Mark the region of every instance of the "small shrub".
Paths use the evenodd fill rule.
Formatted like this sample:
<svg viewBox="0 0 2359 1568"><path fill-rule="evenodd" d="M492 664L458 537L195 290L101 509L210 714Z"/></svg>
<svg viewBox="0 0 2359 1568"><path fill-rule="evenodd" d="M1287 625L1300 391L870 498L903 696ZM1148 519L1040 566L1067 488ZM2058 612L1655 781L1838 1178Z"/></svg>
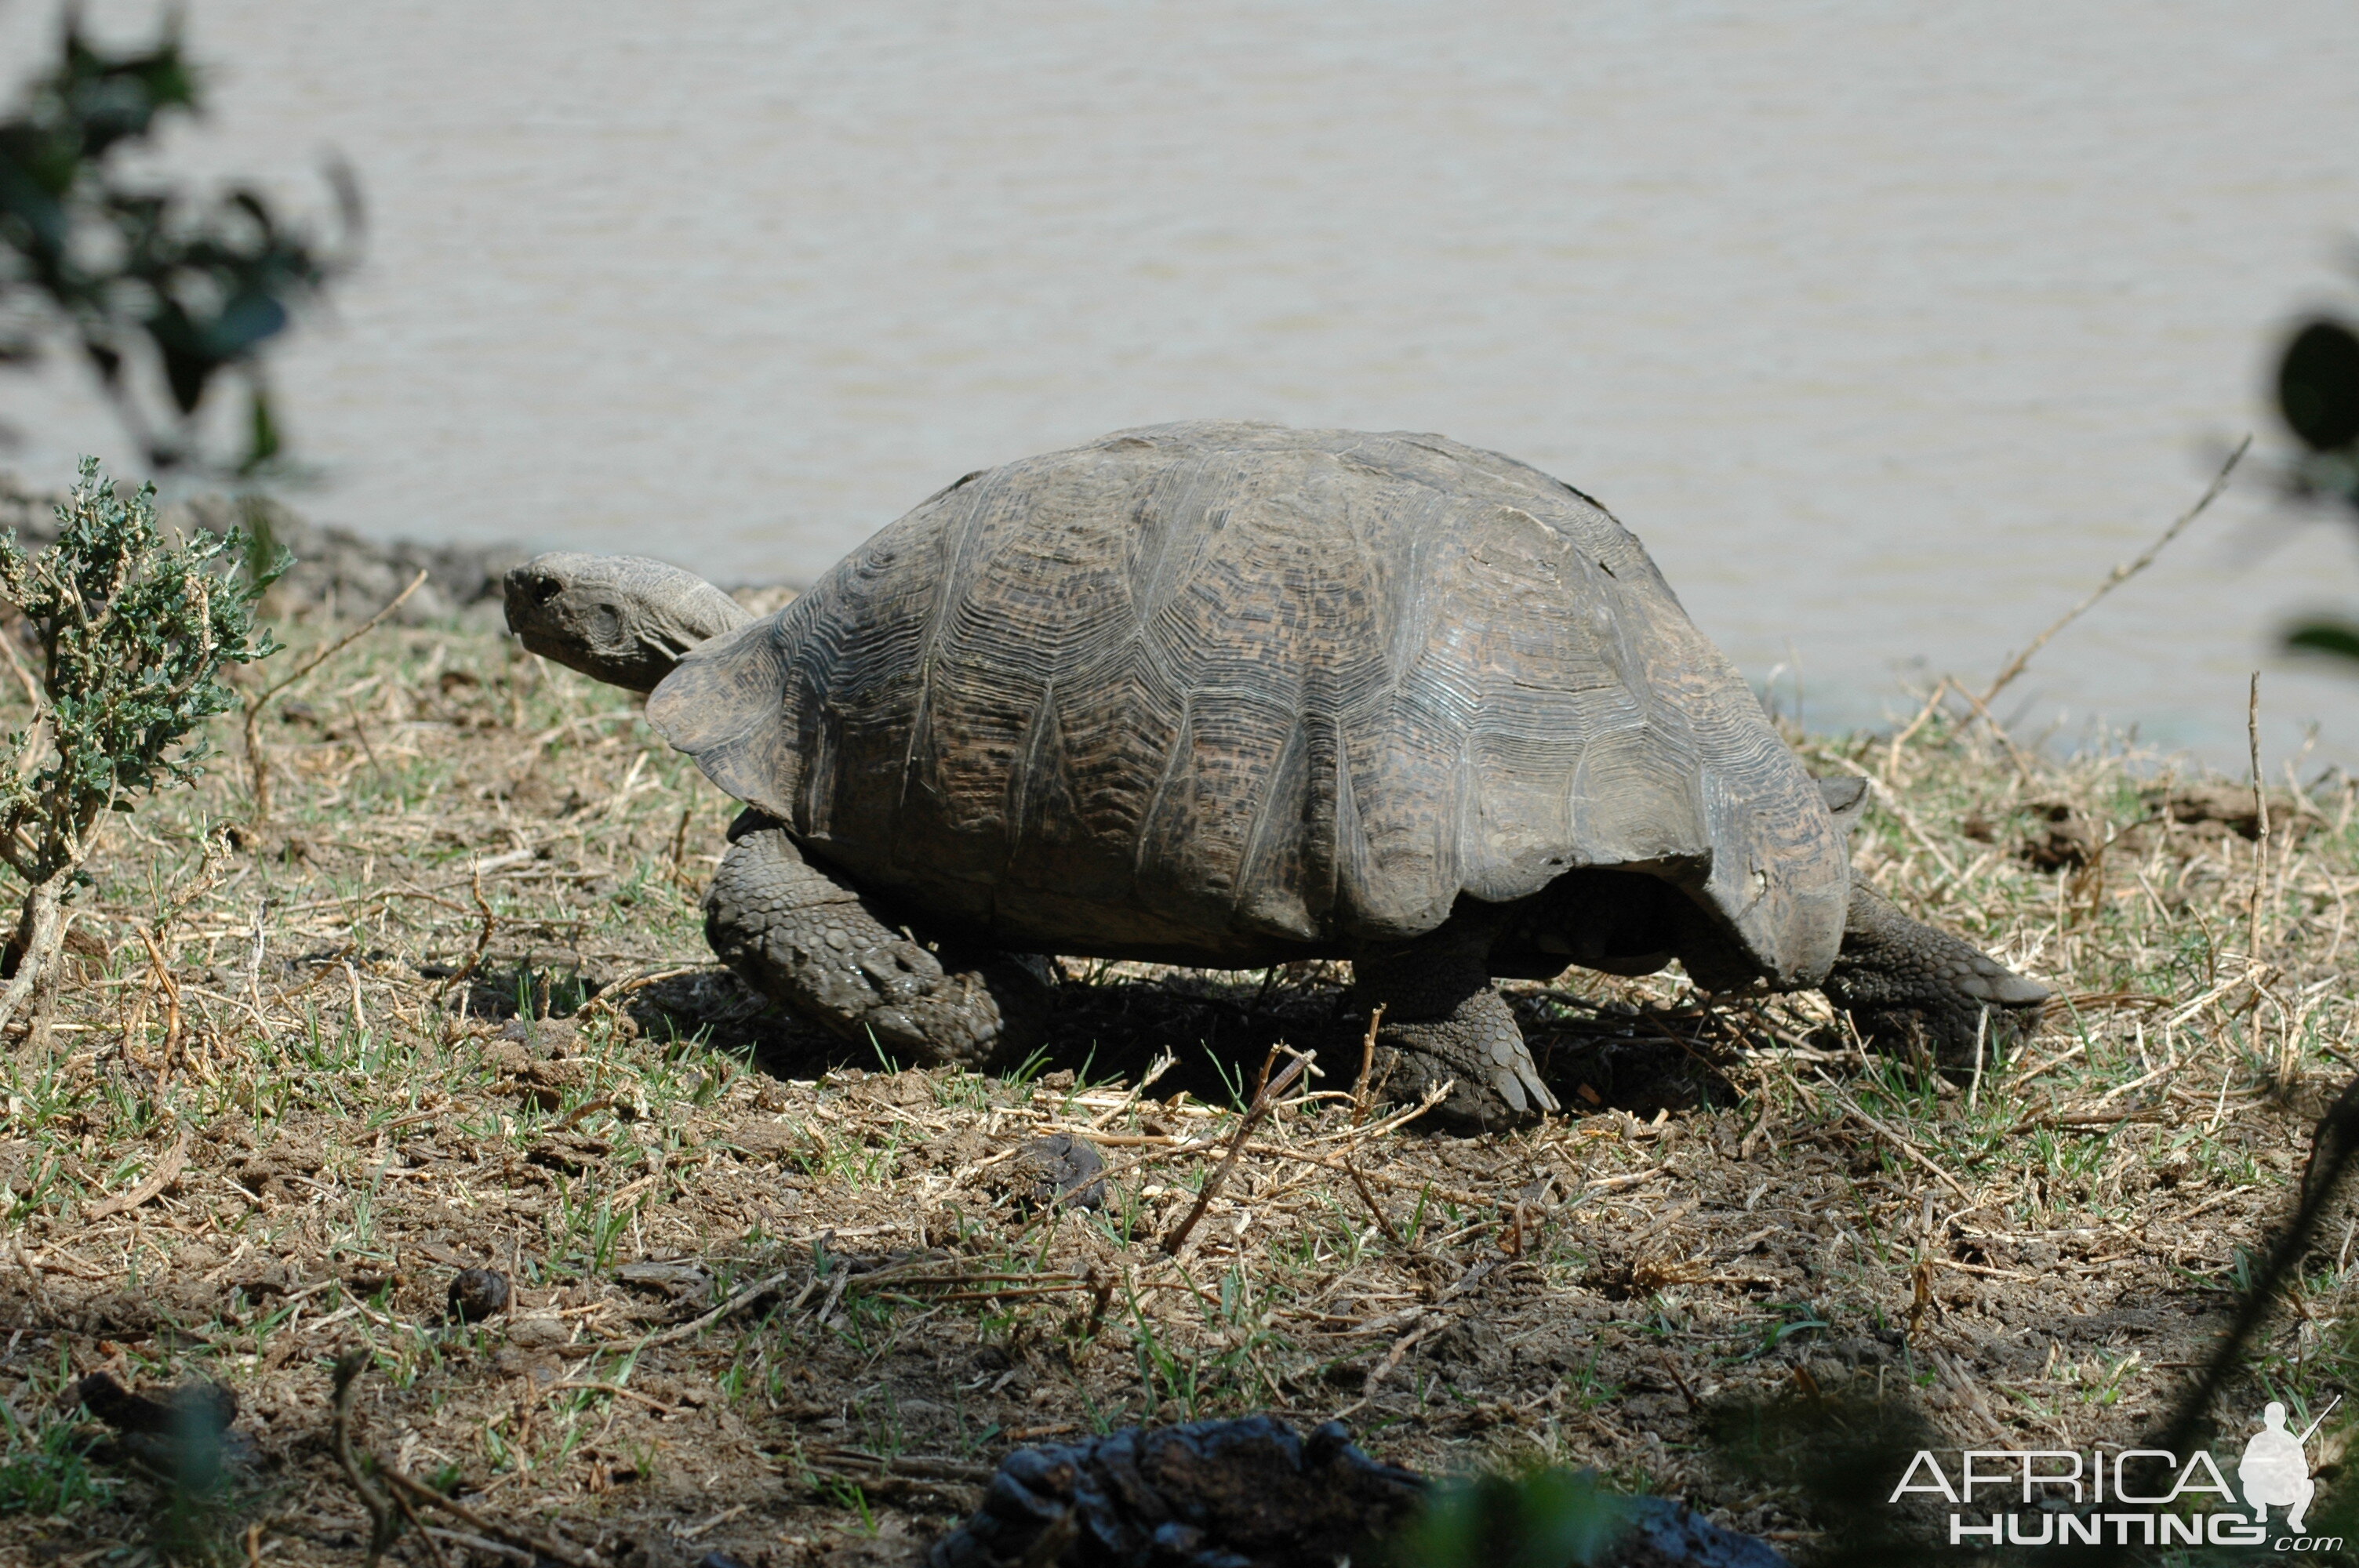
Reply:
<svg viewBox="0 0 2359 1568"><path fill-rule="evenodd" d="M223 571L215 563L241 558L243 537L199 533L179 546L168 546L158 527L150 484L125 502L92 459L83 459L77 484L58 512L58 540L36 557L18 546L12 533L0 542L0 593L21 619L0 634L0 647L34 708L32 725L7 737L15 763L0 783L0 857L27 884L12 948L16 966L0 1002L1 1027L53 970L63 936L61 910L107 813L132 810L140 796L199 776L206 719L237 706L237 697L216 678L225 664L254 662L277 650L267 631L255 631L253 603L283 567L283 557L256 573Z"/></svg>

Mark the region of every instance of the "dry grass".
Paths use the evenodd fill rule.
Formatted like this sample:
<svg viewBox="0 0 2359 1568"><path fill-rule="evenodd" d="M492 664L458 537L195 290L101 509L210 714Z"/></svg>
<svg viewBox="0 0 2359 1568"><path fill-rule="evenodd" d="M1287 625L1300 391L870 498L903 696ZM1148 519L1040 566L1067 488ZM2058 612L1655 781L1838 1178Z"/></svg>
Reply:
<svg viewBox="0 0 2359 1568"><path fill-rule="evenodd" d="M2051 766L1938 718L1896 755L1882 742L1805 744L1817 770L1865 769L1884 784L1858 860L1879 887L2068 994L2039 1038L1965 1087L1852 1049L1814 997L1702 1006L1677 976L1519 988L1518 1004L1571 1115L1517 1139L1440 1142L1354 1111L1360 1032L1328 967L1214 977L1072 963L1050 1057L1004 1077L886 1071L766 1011L709 960L695 904L733 809L609 692L519 656L488 634L384 632L328 665L267 726L279 819L209 856L207 828L245 810L235 769L120 825L79 908L85 942L48 1054L8 1068L0 1156L10 1238L0 1269L0 1552L81 1562L107 1550L270 1563L360 1562L368 1524L331 1454L331 1362L366 1348L354 1437L417 1477L463 1487L479 1516L609 1562L675 1562L724 1547L749 1563L899 1558L967 1507L996 1458L1028 1439L1267 1408L1306 1423L1343 1413L1382 1456L1438 1469L1547 1457L1689 1496L1734 1526L1804 1541L1815 1528L1794 1490L1714 1451L1715 1412L1767 1398L1874 1396L1920 1411L1952 1446L2080 1447L2142 1437L2219 1328L2256 1237L2283 1205L2324 1090L2352 1063L2354 989L2342 960L2359 860L2347 784L2282 794L2266 846L2214 823L2153 821L2171 781L2128 755ZM230 1487L193 1504L94 1453L71 1383L95 1369L140 1384L216 1377L242 1400ZM2352 1221L2341 1215L2227 1412L2277 1396L2307 1411L2351 1371ZM1114 1170L1103 1210L1038 1212L1022 1202L1021 1145L1060 1128L1096 1138ZM1161 1246L1224 1151L1272 1044L1317 1053L1174 1257ZM450 1274L481 1263L516 1277L511 1313L472 1328L442 1321ZM446 1559L503 1560L450 1519Z"/></svg>

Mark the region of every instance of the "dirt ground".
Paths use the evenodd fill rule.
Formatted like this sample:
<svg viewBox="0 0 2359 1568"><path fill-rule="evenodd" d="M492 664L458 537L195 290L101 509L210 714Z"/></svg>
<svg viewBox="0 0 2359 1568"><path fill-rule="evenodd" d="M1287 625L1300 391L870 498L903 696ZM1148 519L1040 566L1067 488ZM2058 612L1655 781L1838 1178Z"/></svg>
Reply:
<svg viewBox="0 0 2359 1568"><path fill-rule="evenodd" d="M1270 1411L1303 1426L1341 1417L1379 1457L1436 1472L1545 1462L1593 1466L1808 1556L1827 1523L1792 1465L1748 1464L1728 1435L1756 1410L1883 1408L1947 1449L2128 1445L2147 1434L2222 1327L2252 1247L2287 1202L2315 1116L2354 1064L2346 925L2359 847L2346 781L2282 780L2262 839L2247 785L2198 791L2128 755L2054 765L1938 719L1908 741L1803 741L1814 772L1868 772L1880 784L1857 859L1875 885L2061 992L2038 1036L1962 1085L1855 1049L1814 995L1704 1004L1677 973L1628 982L1577 972L1513 995L1566 1114L1518 1137L1446 1141L1358 1092L1363 1033L1333 967L1192 975L1067 960L1053 1047L1004 1076L893 1070L770 1011L710 959L697 906L734 807L651 735L629 701L473 632L378 632L274 707L261 730L277 785L272 820L253 824L234 722L208 783L118 821L77 915L74 961L48 1043L16 1043L1 1119L0 1558L34 1562L361 1563L371 1522L334 1453L333 1364L358 1350L350 1441L474 1514L431 1513L391 1554L408 1563L854 1563L908 1561L965 1512L1011 1448L1137 1423ZM2348 1380L2353 1218L2339 1214L2287 1313L2222 1404L2225 1446L2266 1397L2287 1400L2304 1426ZM158 1484L73 1395L99 1371L139 1389L214 1379L237 1396L218 1484L196 1496ZM1108 1164L1099 1205L1040 1204L1029 1141L1062 1130L1093 1140ZM1278 1046L1316 1061L1239 1146L1237 1108ZM447 1305L454 1273L481 1266L514 1281L506 1312L466 1325ZM2321 1429L2323 1481L2339 1477L2345 1408ZM1235 1163L1190 1227L1200 1189L1234 1146Z"/></svg>

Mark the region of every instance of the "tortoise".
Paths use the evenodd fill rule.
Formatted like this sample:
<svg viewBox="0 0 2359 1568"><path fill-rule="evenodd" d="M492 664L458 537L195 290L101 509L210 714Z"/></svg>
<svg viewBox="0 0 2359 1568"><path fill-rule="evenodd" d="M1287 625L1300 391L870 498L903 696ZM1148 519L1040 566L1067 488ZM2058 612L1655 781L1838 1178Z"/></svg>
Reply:
<svg viewBox="0 0 2359 1568"><path fill-rule="evenodd" d="M1455 1130L1514 1126L1556 1107L1494 981L1587 968L1636 976L1678 961L1705 990L1821 989L1872 1039L1971 1060L1992 1021L2020 1023L2049 993L1952 935L1915 921L1850 875L1847 843L1866 781L1810 777L1738 674L1694 626L1638 541L1592 498L1521 462L1440 438L1198 421L1136 429L963 477L880 531L778 612L758 619L689 572L640 557L549 553L506 579L507 622L527 649L647 697L647 722L745 806L704 905L714 951L757 989L842 1035L922 1063L988 1064L1029 1051L1046 1030L1051 953L1230 969L1344 957L1396 1097L1451 1084L1431 1116Z"/></svg>

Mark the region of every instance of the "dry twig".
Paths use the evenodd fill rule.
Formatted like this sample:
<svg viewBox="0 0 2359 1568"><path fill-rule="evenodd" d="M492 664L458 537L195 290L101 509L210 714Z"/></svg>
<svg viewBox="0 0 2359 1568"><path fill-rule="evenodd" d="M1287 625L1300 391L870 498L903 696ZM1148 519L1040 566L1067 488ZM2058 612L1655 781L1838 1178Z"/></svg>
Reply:
<svg viewBox="0 0 2359 1568"><path fill-rule="evenodd" d="M2248 964L2256 970L2262 962L2263 924L2270 833L2269 807L2260 762L2260 742L2258 722L2258 695L2260 674L2256 669L2251 674L2248 699L2248 739L2256 831L2252 883L2248 902ZM2256 1003L2259 992L2256 985L2255 993Z"/></svg>
<svg viewBox="0 0 2359 1568"><path fill-rule="evenodd" d="M1161 1241L1161 1249L1168 1256L1178 1257L1190 1235L1234 1168L1251 1131L1315 1058L1315 1052L1299 1054L1276 1078L1265 1083L1240 1120L1223 1162L1205 1179L1189 1213Z"/></svg>
<svg viewBox="0 0 2359 1568"><path fill-rule="evenodd" d="M329 659L389 619L427 580L429 572L421 568L408 584L366 622L312 655L286 677L246 702L243 725L243 737L248 765L253 810L252 819L257 826L268 820L270 806L268 764L259 744L258 727L263 712L272 701L312 674Z"/></svg>
<svg viewBox="0 0 2359 1568"><path fill-rule="evenodd" d="M190 1139L189 1129L184 1125L172 1147L158 1159L147 1178L129 1191L92 1205L83 1212L83 1222L88 1223L133 1210L161 1194L179 1173L185 1164Z"/></svg>
<svg viewBox="0 0 2359 1568"><path fill-rule="evenodd" d="M351 1433L352 1407L358 1390L359 1377L372 1360L372 1352L364 1349L347 1352L334 1362L332 1436L336 1459L348 1482L370 1517L371 1531L366 1560L371 1568L381 1560L386 1548L397 1538L402 1526L390 1502L364 1473L353 1451Z"/></svg>
<svg viewBox="0 0 2359 1568"><path fill-rule="evenodd" d="M1909 1160L1932 1174L1965 1201L1973 1203L1974 1198L1957 1179L1929 1158L1910 1141L1864 1111L1821 1071L1816 1076L1847 1113L1882 1138Z"/></svg>
<svg viewBox="0 0 2359 1568"><path fill-rule="evenodd" d="M666 1330L629 1340L609 1342L605 1348L635 1352L690 1338L712 1324L729 1316L762 1296L775 1291L799 1270L790 1269L777 1271L736 1292L722 1303L696 1318ZM821 1276L815 1272L786 1310L790 1314L799 1308L814 1291Z"/></svg>
<svg viewBox="0 0 2359 1568"><path fill-rule="evenodd" d="M473 863L470 887L473 902L482 920L475 946L466 963L446 981L442 989L444 995L467 982L480 968L495 934L496 918L484 892L482 878L483 862L479 859Z"/></svg>
<svg viewBox="0 0 2359 1568"><path fill-rule="evenodd" d="M361 1373L366 1369L374 1353L363 1348L342 1355L334 1365L334 1397L332 1436L338 1464L373 1520L368 1562L374 1565L399 1533L403 1518L425 1532L411 1504L422 1504L449 1514L484 1536L571 1568L603 1568L598 1559L545 1537L504 1526L419 1481L375 1454L356 1454L351 1438L351 1413ZM361 1458L398 1495L390 1497L374 1485L360 1462ZM429 1537L429 1550L440 1563L442 1554Z"/></svg>
<svg viewBox="0 0 2359 1568"><path fill-rule="evenodd" d="M420 1482L373 1455L384 1478L411 1500L448 1513L485 1536L572 1568L602 1568L598 1557L565 1547L549 1538L506 1527Z"/></svg>
<svg viewBox="0 0 2359 1568"><path fill-rule="evenodd" d="M1356 1128L1364 1124L1372 1103L1371 1081L1375 1041L1386 1008L1384 1003L1378 1002L1372 1009L1363 1042L1362 1061L1353 1094L1352 1125Z"/></svg>
<svg viewBox="0 0 2359 1568"><path fill-rule="evenodd" d="M2161 551L2200 517L2224 490L2232 473L2250 448L2253 438L2249 434L2231 452L2205 491L2190 508L2175 520L2147 549L2129 562L2116 565L2104 579L2009 660L1978 700L1976 707L1985 706L2022 674L2033 656L2049 641L2117 588L2151 566Z"/></svg>
<svg viewBox="0 0 2359 1568"><path fill-rule="evenodd" d="M1887 779L1897 774L1903 748L1939 711L1941 699L1956 684L1947 676L1939 678L1918 714L1889 741L1884 772Z"/></svg>
<svg viewBox="0 0 2359 1568"><path fill-rule="evenodd" d="M1344 1164L1361 1198L1386 1239L1397 1248L1408 1251L1409 1246L1382 1208L1369 1186L1364 1173L1354 1164L1347 1160Z"/></svg>

